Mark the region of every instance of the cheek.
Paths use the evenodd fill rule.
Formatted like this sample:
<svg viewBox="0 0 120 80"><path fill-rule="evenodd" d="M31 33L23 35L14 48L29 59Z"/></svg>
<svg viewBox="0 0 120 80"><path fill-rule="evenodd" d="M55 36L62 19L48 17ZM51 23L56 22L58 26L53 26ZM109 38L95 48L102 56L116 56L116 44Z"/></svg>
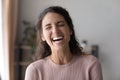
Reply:
<svg viewBox="0 0 120 80"><path fill-rule="evenodd" d="M66 29L65 32L67 36L71 36L72 35L72 31L71 31L68 29Z"/></svg>
<svg viewBox="0 0 120 80"><path fill-rule="evenodd" d="M68 40L69 41L72 34L72 32L68 30L66 32L66 36Z"/></svg>
<svg viewBox="0 0 120 80"><path fill-rule="evenodd" d="M48 32L43 32L44 39L46 40L46 41L50 39L50 33Z"/></svg>

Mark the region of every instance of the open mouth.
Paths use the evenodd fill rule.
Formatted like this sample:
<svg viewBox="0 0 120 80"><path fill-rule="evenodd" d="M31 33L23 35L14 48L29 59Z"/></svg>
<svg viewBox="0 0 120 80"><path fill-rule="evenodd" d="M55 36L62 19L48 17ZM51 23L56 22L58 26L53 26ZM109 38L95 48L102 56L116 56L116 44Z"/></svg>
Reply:
<svg viewBox="0 0 120 80"><path fill-rule="evenodd" d="M61 37L56 37L52 39L54 42L63 40L63 36L59 36Z"/></svg>

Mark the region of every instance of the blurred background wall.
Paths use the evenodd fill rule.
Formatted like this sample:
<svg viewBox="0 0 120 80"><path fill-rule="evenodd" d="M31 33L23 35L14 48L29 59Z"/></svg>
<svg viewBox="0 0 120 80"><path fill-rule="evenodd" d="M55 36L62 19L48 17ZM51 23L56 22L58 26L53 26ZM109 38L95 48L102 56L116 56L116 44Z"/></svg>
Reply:
<svg viewBox="0 0 120 80"><path fill-rule="evenodd" d="M18 22L16 43L20 43L22 36L23 38L23 30L26 28L20 23L24 20L27 20L31 22L35 23L39 15L43 9L51 5L58 5L66 8L69 12L73 20L74 26L75 26L75 30L77 37L80 40L78 41L84 40L84 39L88 41L89 45L94 44L100 45L99 46L99 59L102 65L103 75L104 80L120 80L120 57L119 59L120 53L119 55L120 51L120 0L19 0L18 20Z"/></svg>

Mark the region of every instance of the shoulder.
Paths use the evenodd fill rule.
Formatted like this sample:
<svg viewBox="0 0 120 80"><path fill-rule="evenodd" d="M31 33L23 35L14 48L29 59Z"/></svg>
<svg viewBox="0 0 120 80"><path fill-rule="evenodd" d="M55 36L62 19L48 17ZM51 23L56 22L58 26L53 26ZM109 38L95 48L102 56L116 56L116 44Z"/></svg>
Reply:
<svg viewBox="0 0 120 80"><path fill-rule="evenodd" d="M87 60L91 61L95 61L98 60L96 57L91 54L82 54L80 57Z"/></svg>
<svg viewBox="0 0 120 80"><path fill-rule="evenodd" d="M100 63L98 59L99 58L97 58L94 56L90 54L82 54L81 56L80 54L79 60L80 58L80 62L81 60L83 64L84 63L88 65L99 64Z"/></svg>
<svg viewBox="0 0 120 80"><path fill-rule="evenodd" d="M97 80L95 79L102 80L102 70L101 65L99 59L92 55L84 54L82 55L78 56L80 57L77 56L77 60L76 61L78 67L79 65L81 69L82 68L83 73L86 72L84 73L88 73L84 75L90 74L89 75L91 79L92 80Z"/></svg>
<svg viewBox="0 0 120 80"><path fill-rule="evenodd" d="M92 55L84 55L80 57L83 57L85 59L85 63L87 64L84 64L88 66L84 66L85 68L83 69L87 69L90 74L90 76L92 80L97 80L95 79L99 80L103 80L102 77L102 69L101 64L99 60L99 59Z"/></svg>
<svg viewBox="0 0 120 80"><path fill-rule="evenodd" d="M35 70L43 68L44 66L47 62L47 58L43 58L45 59L40 59L36 61L35 61L28 65L27 70L34 70L35 72Z"/></svg>
<svg viewBox="0 0 120 80"><path fill-rule="evenodd" d="M39 60L38 60L34 62L33 62L29 65L28 66L26 69L25 76L25 80L38 80L38 75L40 79L41 77L41 72L43 68L45 63L46 63L46 59L41 59Z"/></svg>

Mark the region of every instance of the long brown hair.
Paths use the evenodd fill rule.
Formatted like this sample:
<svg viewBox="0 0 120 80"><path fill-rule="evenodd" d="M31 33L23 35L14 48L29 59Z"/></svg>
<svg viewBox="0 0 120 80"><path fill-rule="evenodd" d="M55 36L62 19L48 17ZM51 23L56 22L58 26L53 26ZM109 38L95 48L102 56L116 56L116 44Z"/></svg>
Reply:
<svg viewBox="0 0 120 80"><path fill-rule="evenodd" d="M51 55L51 51L50 46L45 42L47 41L43 41L41 40L42 28L42 21L45 15L49 12L51 12L59 14L63 16L69 27L72 32L72 36L71 34L70 39L69 46L72 54L79 54L77 53L82 54L82 48L80 47L78 42L75 36L74 28L71 17L70 16L67 10L59 6L52 6L47 8L40 14L39 19L37 25L37 30L39 38L39 43L37 49L37 53L39 53L41 57L39 58L43 58L48 56Z"/></svg>

